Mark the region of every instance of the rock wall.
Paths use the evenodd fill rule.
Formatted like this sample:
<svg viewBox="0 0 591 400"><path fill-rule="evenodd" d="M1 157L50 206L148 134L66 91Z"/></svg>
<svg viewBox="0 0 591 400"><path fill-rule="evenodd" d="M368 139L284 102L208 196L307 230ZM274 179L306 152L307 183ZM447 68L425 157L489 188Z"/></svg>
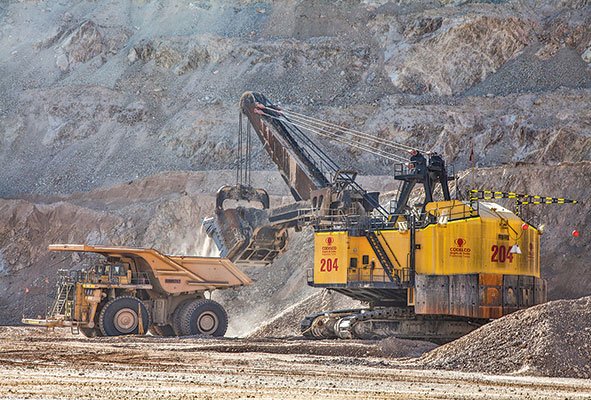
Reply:
<svg viewBox="0 0 591 400"><path fill-rule="evenodd" d="M221 2L208 0L181 4L157 1L48 3L32 1L8 3L0 15L0 93L0 195L71 193L119 183L171 170L202 170L229 169L235 162L237 101L244 90L257 90L288 107L383 137L442 152L465 168L467 149L473 146L481 165L491 166L514 161L552 162L589 159L591 12L586 1L449 2L445 1L392 2L375 0L334 2L320 1L254 2L237 0ZM353 153L337 146L339 163L352 165L366 174L385 174L392 164L366 154ZM550 152L564 137L574 138L575 152ZM260 149L255 152L254 166L260 170L274 168Z"/></svg>

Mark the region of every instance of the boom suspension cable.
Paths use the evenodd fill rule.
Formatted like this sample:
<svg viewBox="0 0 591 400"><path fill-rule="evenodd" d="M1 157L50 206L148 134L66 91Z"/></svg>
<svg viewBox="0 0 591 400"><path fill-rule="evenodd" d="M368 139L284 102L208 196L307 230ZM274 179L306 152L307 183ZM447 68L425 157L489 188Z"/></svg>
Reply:
<svg viewBox="0 0 591 400"><path fill-rule="evenodd" d="M354 129L348 128L332 123L291 111L282 109L279 112L291 117L291 119L309 122L311 124L317 125L321 127L332 128L343 133L347 133L354 137L373 141L379 144L397 149L397 150L408 151L416 150L425 153L430 153L426 150L422 150L400 143L384 140L363 132Z"/></svg>
<svg viewBox="0 0 591 400"><path fill-rule="evenodd" d="M346 139L341 137L334 133L321 128L320 129L303 122L296 123L288 119L284 116L279 117L262 111L262 115L293 125L314 133L320 136L326 137L355 148L366 151L377 156L397 162L407 162L405 158L388 153L381 149L364 143L347 141Z"/></svg>
<svg viewBox="0 0 591 400"><path fill-rule="evenodd" d="M304 143L306 150L314 153L318 157L318 161L321 163L320 168L325 164L330 170L330 172L336 172L340 169L336 163L323 151L306 135L292 123L286 118L289 123L284 125L292 135L296 137Z"/></svg>

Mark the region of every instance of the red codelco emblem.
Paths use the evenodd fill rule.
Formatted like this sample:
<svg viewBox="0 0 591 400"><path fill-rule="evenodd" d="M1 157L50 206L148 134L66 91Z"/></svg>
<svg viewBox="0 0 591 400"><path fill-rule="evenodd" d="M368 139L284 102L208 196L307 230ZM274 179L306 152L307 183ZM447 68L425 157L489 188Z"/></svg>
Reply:
<svg viewBox="0 0 591 400"><path fill-rule="evenodd" d="M467 246L466 240L462 238L458 238L454 240L454 246L449 249L450 253L448 254L452 257L470 257L471 253L471 249Z"/></svg>

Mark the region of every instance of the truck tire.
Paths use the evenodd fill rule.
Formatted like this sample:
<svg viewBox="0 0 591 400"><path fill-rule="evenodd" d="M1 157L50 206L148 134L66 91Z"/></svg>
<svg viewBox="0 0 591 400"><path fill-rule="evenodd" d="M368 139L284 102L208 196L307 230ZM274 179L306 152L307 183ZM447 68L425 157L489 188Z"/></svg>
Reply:
<svg viewBox="0 0 591 400"><path fill-rule="evenodd" d="M190 300L185 300L178 304L174 311L172 315L172 324L171 324L173 331L174 332L176 336L187 336L181 332L181 326L180 328L181 318L181 314L185 307L193 301L194 300L188 299Z"/></svg>
<svg viewBox="0 0 591 400"><path fill-rule="evenodd" d="M226 332L228 324L228 319L227 314L223 307L218 303L212 300L204 299L199 299L191 302L186 305L181 312L180 317L180 330L184 336L195 335L205 335L218 337L223 336Z"/></svg>
<svg viewBox="0 0 591 400"><path fill-rule="evenodd" d="M152 325L150 328L150 332L155 336L169 337L176 336L174 330L171 325L164 325L160 326L156 325Z"/></svg>
<svg viewBox="0 0 591 400"><path fill-rule="evenodd" d="M80 332L87 338L102 337L103 335L98 326L99 315L100 315L102 309L105 304L105 302L101 302L98 306L94 317L94 327L92 328L87 327L87 326L79 328Z"/></svg>
<svg viewBox="0 0 591 400"><path fill-rule="evenodd" d="M140 330L139 327L139 311L141 310L143 333L147 332L148 328L151 324L151 319L147 309L141 300L131 296L121 296L111 300L105 304L100 313L98 326L101 332L104 336L115 336L133 334L138 334Z"/></svg>

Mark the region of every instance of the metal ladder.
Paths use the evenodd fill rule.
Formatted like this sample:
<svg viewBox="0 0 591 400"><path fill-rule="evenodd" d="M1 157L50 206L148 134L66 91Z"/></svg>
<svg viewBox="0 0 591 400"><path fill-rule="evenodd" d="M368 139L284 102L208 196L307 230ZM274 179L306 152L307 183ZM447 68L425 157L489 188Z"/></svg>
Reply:
<svg viewBox="0 0 591 400"><path fill-rule="evenodd" d="M63 314L64 310L64 306L68 299L71 290L73 286L71 283L63 282L59 287L57 295L51 311L51 316L57 316L55 315Z"/></svg>
<svg viewBox="0 0 591 400"><path fill-rule="evenodd" d="M391 261L387 254L378 237L375 232L371 231L367 231L366 236L370 244L382 266L384 270L391 282L399 283L400 279L395 273L394 266Z"/></svg>

